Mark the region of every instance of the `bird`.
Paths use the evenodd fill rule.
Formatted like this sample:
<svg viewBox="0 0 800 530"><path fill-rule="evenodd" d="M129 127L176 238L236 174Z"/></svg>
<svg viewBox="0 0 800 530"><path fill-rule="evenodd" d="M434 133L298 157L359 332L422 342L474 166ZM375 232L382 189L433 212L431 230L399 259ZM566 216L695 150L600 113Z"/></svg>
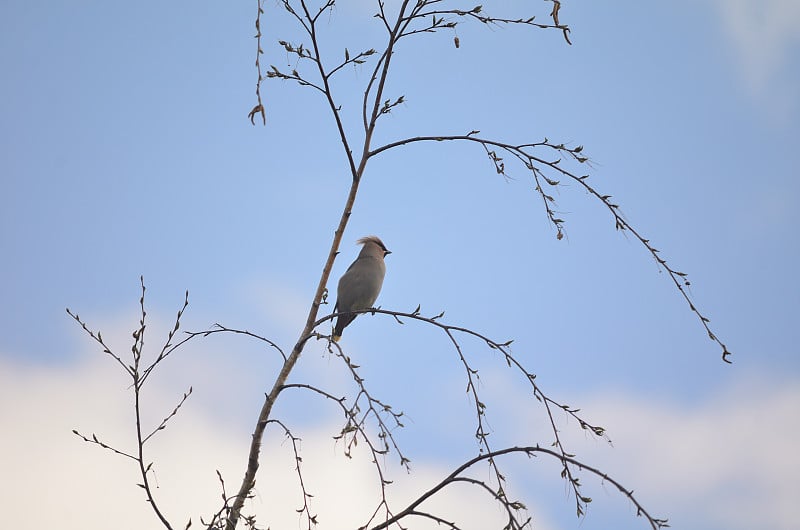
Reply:
<svg viewBox="0 0 800 530"><path fill-rule="evenodd" d="M338 281L337 296L334 312L341 313L364 310L371 308L377 299L382 286L386 270L384 258L391 253L378 236L367 236L358 240L357 244L363 245L359 255ZM357 314L342 314L337 317L332 338L334 342L338 342L344 329L356 318Z"/></svg>

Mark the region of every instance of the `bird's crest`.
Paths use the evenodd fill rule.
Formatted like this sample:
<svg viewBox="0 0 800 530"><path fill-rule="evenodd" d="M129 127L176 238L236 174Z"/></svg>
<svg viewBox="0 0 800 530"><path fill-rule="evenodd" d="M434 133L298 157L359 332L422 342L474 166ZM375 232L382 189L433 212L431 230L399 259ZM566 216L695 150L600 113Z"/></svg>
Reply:
<svg viewBox="0 0 800 530"><path fill-rule="evenodd" d="M371 236L367 236L360 238L357 242L357 244L363 245L370 242L374 243L381 247L384 251L388 250L384 244L379 237L372 235Z"/></svg>

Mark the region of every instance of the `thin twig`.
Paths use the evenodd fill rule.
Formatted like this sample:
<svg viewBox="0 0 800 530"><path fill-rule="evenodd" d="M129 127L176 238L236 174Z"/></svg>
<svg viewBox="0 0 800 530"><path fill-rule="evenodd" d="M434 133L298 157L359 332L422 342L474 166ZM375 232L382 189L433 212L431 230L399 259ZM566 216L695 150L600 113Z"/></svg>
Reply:
<svg viewBox="0 0 800 530"><path fill-rule="evenodd" d="M497 149L507 152L519 160L532 174L536 182L535 190L542 198L548 218L556 227L558 240L563 236L564 220L558 217L551 205L556 200L544 191L540 179L545 180L547 184L554 187L560 184L559 178L565 177L578 184L607 208L613 217L616 229L629 232L644 246L647 251L666 272L681 295L704 328L709 338L722 349L722 361L729 363L731 353L710 327L710 321L697 307L687 289L690 284L685 273L673 268L660 254L659 250L624 218L618 205L613 202L611 195L601 193L588 182L588 175L577 173L564 168L561 162L563 156L569 157L579 164L591 162L584 154L582 145L571 149L563 144L550 143L547 139L538 143L511 144L478 136L478 131L472 131L465 135L419 136L407 138L385 144L372 150L367 156L372 157L394 148L421 142L459 141L476 143L482 146L490 158L499 174L506 175L506 169L501 157L497 156ZM559 158L548 159L531 151L538 148L554 152ZM551 172L552 176L545 175L543 168Z"/></svg>
<svg viewBox="0 0 800 530"><path fill-rule="evenodd" d="M478 463L484 461L515 453L521 453L531 457L539 453L553 457L591 474L611 484L633 504L637 511L637 515L644 516L653 530L658 530L669 526L666 519L657 518L651 515L634 496L632 490L628 490L620 483L607 474L572 457L565 456L556 451L537 446L527 446L525 447L511 447L489 453L476 456L457 467L453 472L413 501L404 509L388 520L371 528L371 530L382 530L400 522L404 518L413 515L419 515L419 506L450 485L462 481L482 484L486 490L494 495L493 491L482 481L472 478L462 477L463 473ZM520 528L525 525L516 519L514 514L514 528ZM495 499L502 503L507 510L507 500L496 496Z"/></svg>

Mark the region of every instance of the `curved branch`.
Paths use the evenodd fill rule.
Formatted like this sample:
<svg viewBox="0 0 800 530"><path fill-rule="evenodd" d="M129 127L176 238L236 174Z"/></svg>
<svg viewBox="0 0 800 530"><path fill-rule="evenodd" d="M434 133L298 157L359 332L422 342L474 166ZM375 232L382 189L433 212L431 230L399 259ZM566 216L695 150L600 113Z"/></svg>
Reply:
<svg viewBox="0 0 800 530"><path fill-rule="evenodd" d="M339 344L334 342L329 342L329 350L344 362L352 378L359 390L350 409L352 418L359 425L363 426L370 415L375 418L379 431L379 437L383 442L384 449L380 451L382 455L389 451L391 443L400 458L400 464L408 469L409 459L405 457L396 441L392 432L393 428L386 424L383 417L385 415L394 423L394 427L400 428L405 427L401 421L404 412L395 412L391 406L376 398L368 391L364 383L364 379L358 374L357 367L344 352ZM356 420L356 415L360 410L359 401L362 396L366 398L367 408L360 420ZM335 353L330 349L336 348Z"/></svg>
<svg viewBox="0 0 800 530"><path fill-rule="evenodd" d="M313 497L306 489L305 481L301 469L301 465L302 459L299 450L298 443L301 439L293 435L290 429L281 421L276 419L272 419L267 422L279 425L282 429L286 437L290 440L295 461L295 470L298 477L298 481L303 499L303 505L295 511L301 514L305 514L307 521L307 529L311 530L312 526L317 524L316 515L311 514L311 508L309 504L309 498Z"/></svg>
<svg viewBox="0 0 800 530"><path fill-rule="evenodd" d="M498 501L508 510L515 510L524 509L524 506L511 502L504 498L498 496L482 481L460 475L476 464L485 460L495 459L508 454L519 453L532 457L539 453L553 457L565 464L570 464L599 478L603 481L611 484L631 502L637 508L637 515L644 516L653 530L658 530L668 526L668 520L653 517L634 496L632 490L628 490L620 483L607 474L572 457L565 456L555 451L537 446L528 446L526 447L511 447L474 457L456 468L453 472L413 501L404 509L391 518L371 528L371 530L381 530L399 522L404 518L413 515L419 515L418 507L453 483L462 482L468 482L480 485L492 493Z"/></svg>
<svg viewBox="0 0 800 530"><path fill-rule="evenodd" d="M402 146L422 142L460 141L476 143L482 146L493 163L498 174L506 175L506 169L502 158L498 156L496 150L505 151L521 162L532 174L536 182L536 190L543 199L546 212L551 222L556 226L558 239L562 238L564 221L557 217L551 205L556 200L544 191L540 179L544 180L548 186L555 187L559 185L559 181L546 175L541 168L546 168L555 177L565 177L576 183L606 206L613 217L616 229L630 232L640 242L656 261L658 265L664 269L679 292L706 331L709 338L722 349L722 360L727 363L732 363L728 357L732 354L709 326L710 321L696 306L687 289L690 284L686 274L674 268L661 256L659 250L624 218L618 205L611 201L612 195L603 194L587 182L589 175L579 175L561 166L562 156L570 158L580 164L589 162L589 158L582 154L583 147L568 148L563 144L553 144L546 139L542 142L521 144L511 144L477 136L480 131L472 131L465 135L419 136L404 139L386 144L370 151L368 157L373 157L385 151ZM532 153L531 149L545 148L560 157L552 161Z"/></svg>
<svg viewBox="0 0 800 530"><path fill-rule="evenodd" d="M387 517L391 517L392 513L389 507L386 492L386 487L390 482L385 476L383 468L380 463L380 456L385 454L387 450L378 449L366 430L364 419L359 420L356 416L358 411L356 403L351 408L345 405L345 397L338 398L327 392L312 385L300 383L285 384L283 389L289 389L294 388L308 390L336 403L342 411L346 419L346 423L338 436L334 436L335 440L343 439L346 445L345 455L350 457L350 451L355 442L357 434L360 434L369 449L372 456L372 461L375 467L380 485L381 499L364 528L368 526L380 512L382 508L386 511ZM401 456L401 464L407 467L409 460ZM353 434L349 443L346 439L347 434Z"/></svg>
<svg viewBox="0 0 800 530"><path fill-rule="evenodd" d="M287 356L280 346L273 341L265 337L258 335L247 330L240 330L226 327L216 322L212 327L212 329L196 332L185 332L192 338L198 336L207 337L213 334L222 333L230 333L248 336L266 343L280 354L284 361L287 361Z"/></svg>
<svg viewBox="0 0 800 530"><path fill-rule="evenodd" d="M512 340L501 343L468 328L446 324L440 321L444 313L431 317L421 316L419 307L410 313L374 308L349 312L349 314L374 313L391 315L401 324L400 316L428 323L441 329L448 337L456 351L467 375L467 390L471 395L476 411L477 425L475 435L482 450L489 454L493 452L488 441L489 431L485 429L484 420L486 405L479 397L474 379L478 377L478 371L472 368L463 353L461 346L454 336L454 332L462 333L476 338L484 342L489 348L500 352L509 367L515 367L525 378L532 390L533 397L545 406L550 426L555 438L553 445L565 459L575 456L567 451L561 440L552 407L557 407L578 421L581 428L590 431L597 436L605 436L605 428L589 423L578 415L579 410L560 403L546 395L535 381L536 375L526 370L523 366L509 351ZM576 510L580 515L585 509L584 497L580 494L580 483L569 466L565 464L561 474L569 484L575 495ZM492 458L488 460L498 484L498 493L503 495L504 476ZM321 318L316 322L315 327L330 319L338 317L338 312ZM327 336L316 334L316 336L330 340Z"/></svg>

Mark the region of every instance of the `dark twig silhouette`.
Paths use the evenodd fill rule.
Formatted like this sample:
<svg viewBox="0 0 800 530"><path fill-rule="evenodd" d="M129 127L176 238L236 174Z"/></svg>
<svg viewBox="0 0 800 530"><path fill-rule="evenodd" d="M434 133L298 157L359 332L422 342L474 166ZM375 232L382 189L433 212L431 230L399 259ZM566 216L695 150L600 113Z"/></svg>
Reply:
<svg viewBox="0 0 800 530"><path fill-rule="evenodd" d="M262 66L264 1L257 0L256 29L256 103L247 117L254 125L257 115L266 124L266 110L262 95L265 80L292 81L322 97L346 159L349 188L305 322L290 350L259 334L220 325L176 337L188 300L188 292L167 339L149 363L143 355L146 328L143 278L139 327L134 331L130 362L117 353L75 313L68 313L133 380L136 438L133 449L121 450L95 436L73 432L83 440L137 463L142 488L161 525L173 529L155 497L149 479L153 466L144 451L154 436L165 429L191 395L191 387L156 426L142 426L140 395L152 371L191 341L215 335L235 335L258 341L279 354L282 366L267 389L252 434L243 477L236 491L230 494L219 471L222 504L203 525L210 530L232 530L241 524L256 529L256 516L243 514L246 501L253 497L266 427L276 425L291 444L302 502L297 511L309 530L319 522L312 505L311 488L302 471L299 438L290 428L288 419L273 417L273 406L282 396L307 391L338 408L344 416L344 424L334 438L348 457L357 443L367 444L375 470L380 497L376 506L370 510L362 529L406 528L410 520L421 518L455 530L459 524L425 507L427 501L455 484L468 484L486 493L490 500L500 504L506 516L505 528L520 529L532 525L523 502L510 498L501 461L517 455L552 457L561 463L561 474L575 498L577 516L583 516L591 499L581 493L580 473L588 474L614 486L654 530L667 526L666 520L651 516L629 490L600 470L577 459L565 446L556 423L559 411L596 436L606 437L605 429L583 417L579 410L547 396L535 376L511 353L511 341L498 341L470 328L444 323L444 313L423 317L419 307L409 313L376 308L355 312L390 316L400 323L409 319L438 329L446 335L464 376L474 414L477 454L405 506L396 508L390 499L384 456L394 453L408 472L410 460L394 435L402 427L404 415L366 386L359 369L340 345L318 329L339 314L318 316L322 305L327 303L327 284L370 160L386 152L427 142L466 142L480 147L499 176L510 177L505 158L529 172L545 213L561 240L567 223L559 216L552 191L568 181L606 206L618 230L632 234L667 274L713 341L722 348L722 360L729 362L730 351L710 328L709 320L689 296L687 275L672 266L642 234L626 220L612 198L590 182L584 168L592 166L581 145L573 147L546 139L536 142L508 142L482 136L477 129L466 134L413 136L374 146L373 139L380 119L407 101L403 95L390 95L389 74L401 41L451 30L456 48L461 42L454 29L464 21L490 26L507 26L558 31L570 45L570 28L560 21L561 0L548 0L552 6L547 18L490 15L482 5L467 9L449 0L377 0L374 19L384 33L383 45L352 52L346 48L337 60L330 60L324 37L331 28L336 1L279 0L277 4L302 33L299 40L275 39L283 53L293 58L296 67L289 69ZM543 405L543 418L553 436L548 449L528 442L499 449L489 442L488 406L481 396L478 371L471 355L461 346L464 336L479 340L529 386L533 403ZM309 382L287 382L310 339L325 343L328 352L345 366L352 381L352 393L340 396ZM351 67L363 67L367 72L360 106L356 111L360 124L357 131L349 130L335 89L337 80ZM491 481L468 473L484 462L491 469ZM488 10L503 6L500 1Z"/></svg>

